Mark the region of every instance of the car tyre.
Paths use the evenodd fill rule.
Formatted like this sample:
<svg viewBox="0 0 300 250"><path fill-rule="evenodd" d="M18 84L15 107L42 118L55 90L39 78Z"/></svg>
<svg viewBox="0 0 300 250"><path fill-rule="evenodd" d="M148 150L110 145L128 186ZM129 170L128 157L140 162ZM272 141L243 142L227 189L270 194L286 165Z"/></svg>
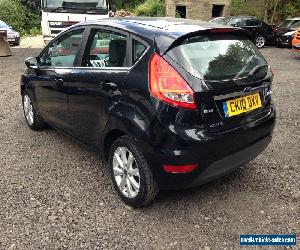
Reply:
<svg viewBox="0 0 300 250"><path fill-rule="evenodd" d="M29 93L28 91L24 91L23 95L22 96L23 111L25 119L30 129L37 131L40 130L44 129L46 125L45 124L41 116L38 114L37 109L32 97Z"/></svg>
<svg viewBox="0 0 300 250"><path fill-rule="evenodd" d="M143 155L136 146L135 142L129 136L122 136L117 139L110 148L108 163L112 180L116 191L122 200L128 205L136 208L145 206L151 203L157 195L159 190L158 186L154 179L153 175L148 163Z"/></svg>
<svg viewBox="0 0 300 250"><path fill-rule="evenodd" d="M263 48L265 46L266 42L266 40L264 36L260 35L258 35L255 39L255 44L257 47L258 48Z"/></svg>

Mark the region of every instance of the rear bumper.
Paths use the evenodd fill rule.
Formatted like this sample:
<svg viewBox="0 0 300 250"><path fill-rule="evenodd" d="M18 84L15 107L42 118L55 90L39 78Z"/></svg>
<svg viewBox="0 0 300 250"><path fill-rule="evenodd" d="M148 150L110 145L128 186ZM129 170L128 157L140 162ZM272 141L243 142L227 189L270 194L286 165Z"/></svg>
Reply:
<svg viewBox="0 0 300 250"><path fill-rule="evenodd" d="M219 134L210 134L209 137L197 132L190 137L190 142L185 141L184 145L180 144L180 140L174 140L174 148L170 149L165 149L158 147L153 147L145 146L145 142L140 143L141 149L147 159L150 163L154 176L161 189L179 189L186 188L203 184L222 176L246 163L252 160L265 149L270 142L275 123L275 109L271 108L270 112L267 116L260 120L240 127L234 130ZM163 169L163 164L176 165L195 164L196 162L199 165L197 169L190 173L182 174L166 173ZM196 134L200 135L197 141L194 140Z"/></svg>
<svg viewBox="0 0 300 250"><path fill-rule="evenodd" d="M267 136L261 139L249 146L244 149L232 154L225 157L213 163L207 168L189 184L184 187L190 187L200 185L208 182L225 175L228 173L249 162L255 158L258 155L267 147L271 140L271 136Z"/></svg>
<svg viewBox="0 0 300 250"><path fill-rule="evenodd" d="M7 40L9 44L19 44L20 42L20 37L15 37L13 38L8 38Z"/></svg>

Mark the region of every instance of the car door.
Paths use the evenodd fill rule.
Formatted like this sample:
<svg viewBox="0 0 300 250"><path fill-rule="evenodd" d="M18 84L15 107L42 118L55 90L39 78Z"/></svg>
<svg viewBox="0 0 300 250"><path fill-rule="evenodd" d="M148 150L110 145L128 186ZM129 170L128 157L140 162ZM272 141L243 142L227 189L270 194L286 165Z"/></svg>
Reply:
<svg viewBox="0 0 300 250"><path fill-rule="evenodd" d="M95 145L99 143L103 131L106 125L108 116L109 108L121 98L122 86L129 71L129 58L128 54L129 40L129 35L118 30L107 28L92 27L86 43L85 49L81 56L82 59L74 70L72 77L68 83L68 105L71 125L73 129L72 133L79 139L88 144Z"/></svg>
<svg viewBox="0 0 300 250"><path fill-rule="evenodd" d="M265 36L267 40L269 40L274 39L272 38L276 35L275 34L274 30L272 26L262 21L261 20L262 25L261 26L262 34L264 34L264 36Z"/></svg>
<svg viewBox="0 0 300 250"><path fill-rule="evenodd" d="M67 132L71 131L70 121L68 115L67 96L67 83L72 74L74 64L78 55L85 28L73 30L63 35L55 40L44 50L39 58L39 67L37 70L37 76L34 82L34 93L39 112L46 121L54 126Z"/></svg>
<svg viewBox="0 0 300 250"><path fill-rule="evenodd" d="M250 17L248 18L244 18L243 21L243 28L251 32L252 33L254 38L259 35L263 35L262 26L262 24L260 20L256 18Z"/></svg>

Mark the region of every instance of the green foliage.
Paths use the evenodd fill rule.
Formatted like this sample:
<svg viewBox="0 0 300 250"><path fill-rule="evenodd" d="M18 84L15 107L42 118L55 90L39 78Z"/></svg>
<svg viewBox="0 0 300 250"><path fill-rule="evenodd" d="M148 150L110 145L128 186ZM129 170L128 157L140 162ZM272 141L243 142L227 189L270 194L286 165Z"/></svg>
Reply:
<svg viewBox="0 0 300 250"><path fill-rule="evenodd" d="M235 15L239 14L242 10L245 2L245 0L232 0L230 3L229 7L232 14Z"/></svg>
<svg viewBox="0 0 300 250"><path fill-rule="evenodd" d="M135 10L133 9L144 2L145 1L141 0L116 0L116 2L117 10L124 9L131 10Z"/></svg>
<svg viewBox="0 0 300 250"><path fill-rule="evenodd" d="M281 9L281 14L282 14L284 18L291 17L293 17L300 13L300 0L295 0L293 1L288 1L284 3Z"/></svg>
<svg viewBox="0 0 300 250"><path fill-rule="evenodd" d="M25 12L26 10L21 3L16 0L0 0L0 20L5 21L8 25L12 26L15 30L20 31L24 29L25 23L26 14Z"/></svg>
<svg viewBox="0 0 300 250"><path fill-rule="evenodd" d="M139 5L135 8L135 14L139 16L152 16L150 17L157 16L164 16L165 14L165 8L164 1L162 0L146 0L145 2Z"/></svg>
<svg viewBox="0 0 300 250"><path fill-rule="evenodd" d="M24 1L23 2L19 0L0 0L0 20L4 21L14 29L22 34L22 35L27 34L32 35L41 33L40 32L40 20L41 18L39 13L35 13L22 4Z"/></svg>
<svg viewBox="0 0 300 250"><path fill-rule="evenodd" d="M42 33L41 28L42 27L34 27L30 28L30 29L26 31L26 35L30 36L34 36L39 35Z"/></svg>

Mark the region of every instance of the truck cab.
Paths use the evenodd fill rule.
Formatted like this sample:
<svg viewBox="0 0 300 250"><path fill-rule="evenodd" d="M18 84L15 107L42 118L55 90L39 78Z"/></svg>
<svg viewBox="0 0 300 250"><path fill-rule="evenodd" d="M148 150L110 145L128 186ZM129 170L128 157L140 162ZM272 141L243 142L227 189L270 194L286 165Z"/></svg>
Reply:
<svg viewBox="0 0 300 250"><path fill-rule="evenodd" d="M104 0L41 0L42 14L42 19L41 23L43 38L46 45L50 41L62 31L74 24L81 22L97 20L111 16L113 16L115 11L115 5L112 1Z"/></svg>

